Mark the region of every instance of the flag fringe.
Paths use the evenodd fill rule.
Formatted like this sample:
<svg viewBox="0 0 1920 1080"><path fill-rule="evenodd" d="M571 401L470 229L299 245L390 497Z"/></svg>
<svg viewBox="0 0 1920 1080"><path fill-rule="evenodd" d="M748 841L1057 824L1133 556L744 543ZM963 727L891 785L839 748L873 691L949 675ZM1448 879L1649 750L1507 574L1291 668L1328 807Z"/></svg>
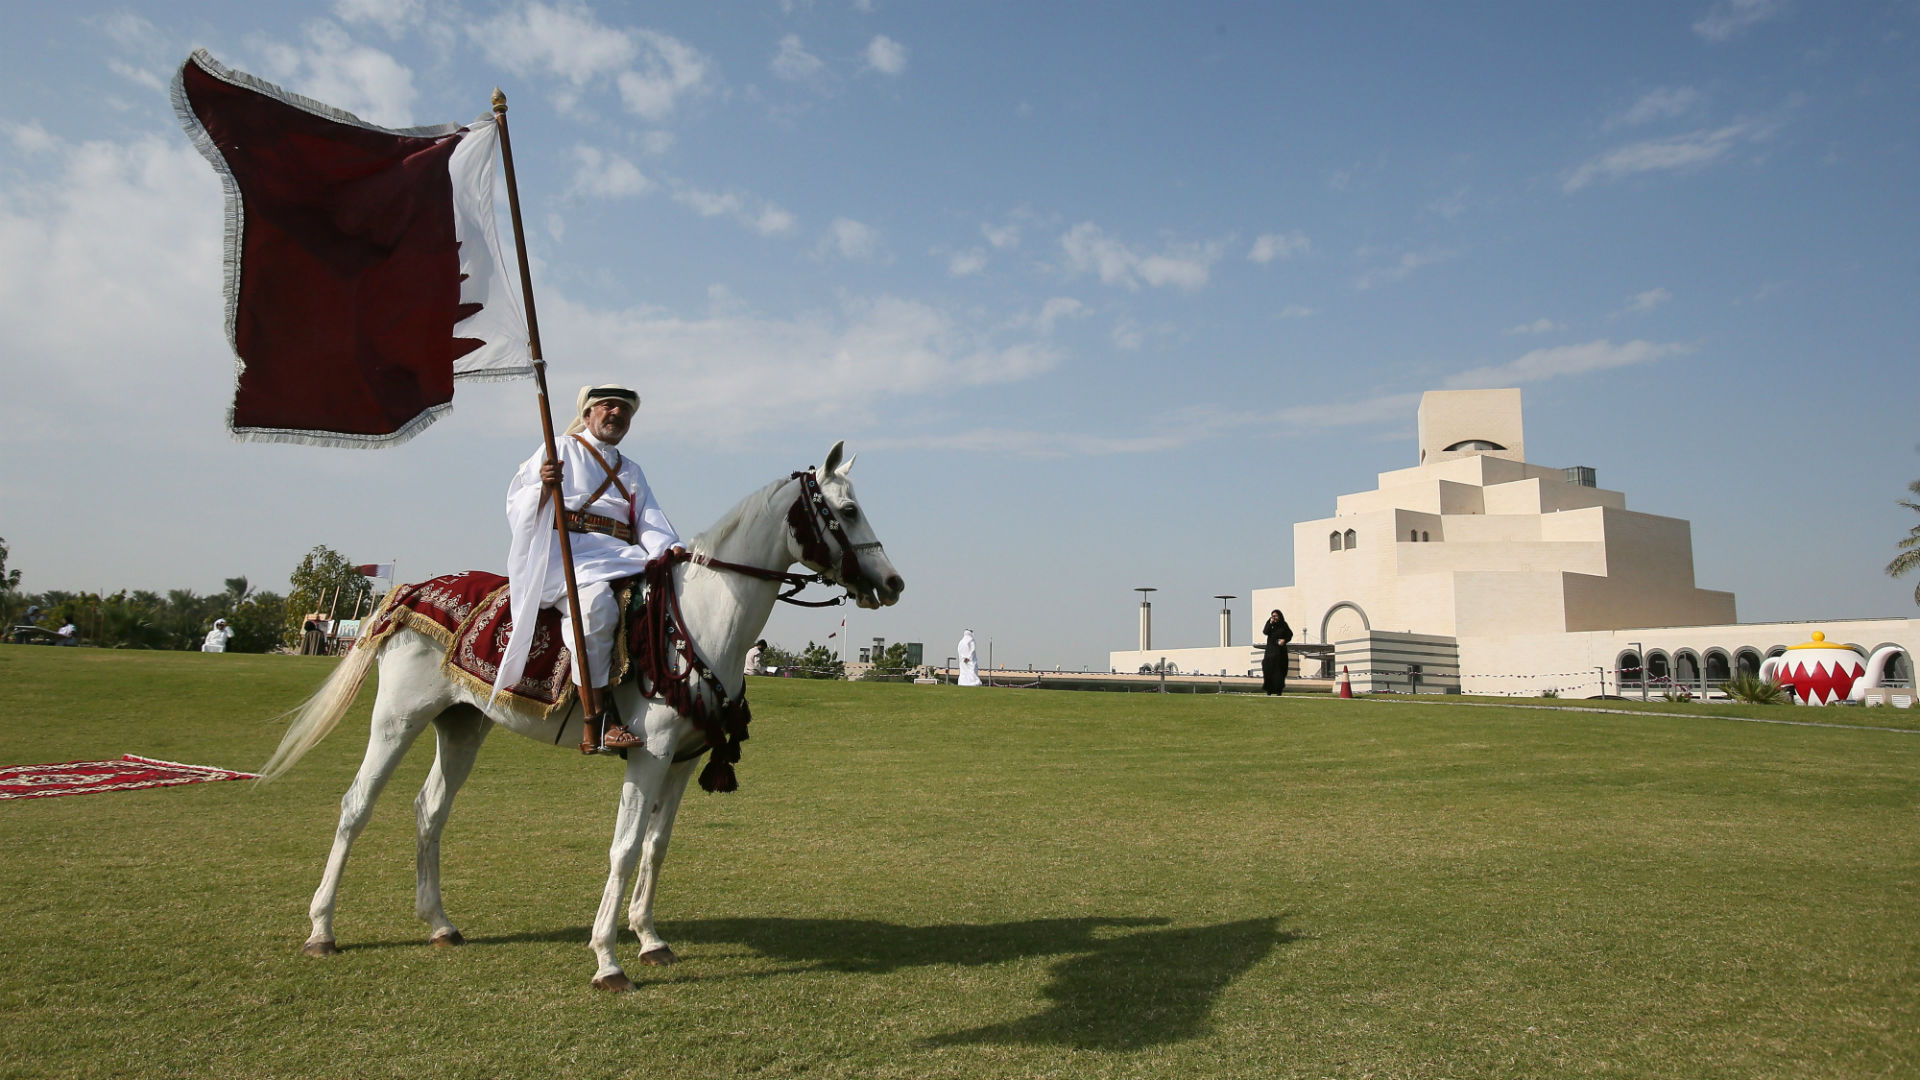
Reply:
<svg viewBox="0 0 1920 1080"><path fill-rule="evenodd" d="M290 429L234 426L233 408L228 409L227 425L233 441L277 443L353 449L380 449L399 445L410 440L438 420L452 411L452 403L426 409L401 428L391 433L376 435L316 431L307 429Z"/></svg>

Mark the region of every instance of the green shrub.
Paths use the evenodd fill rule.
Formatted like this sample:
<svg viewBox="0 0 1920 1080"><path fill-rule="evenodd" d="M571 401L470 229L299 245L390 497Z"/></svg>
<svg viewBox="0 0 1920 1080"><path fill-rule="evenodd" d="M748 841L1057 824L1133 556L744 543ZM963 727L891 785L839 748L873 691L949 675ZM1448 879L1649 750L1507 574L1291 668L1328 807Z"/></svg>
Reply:
<svg viewBox="0 0 1920 1080"><path fill-rule="evenodd" d="M1763 680L1753 673L1741 672L1725 684L1724 689L1731 699L1750 704L1782 704L1788 701L1788 691L1772 679Z"/></svg>

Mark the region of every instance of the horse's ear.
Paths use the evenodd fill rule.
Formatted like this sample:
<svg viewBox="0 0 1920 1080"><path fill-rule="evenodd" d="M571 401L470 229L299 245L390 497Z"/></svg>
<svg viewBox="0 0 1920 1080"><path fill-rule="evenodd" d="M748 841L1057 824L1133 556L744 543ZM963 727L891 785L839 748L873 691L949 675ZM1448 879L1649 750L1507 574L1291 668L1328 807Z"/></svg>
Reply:
<svg viewBox="0 0 1920 1080"><path fill-rule="evenodd" d="M847 457L846 461L838 467L837 472L842 478L847 477L857 458L857 453Z"/></svg>
<svg viewBox="0 0 1920 1080"><path fill-rule="evenodd" d="M831 476L839 469L844 447L844 440L837 441L830 449L821 468L821 476Z"/></svg>

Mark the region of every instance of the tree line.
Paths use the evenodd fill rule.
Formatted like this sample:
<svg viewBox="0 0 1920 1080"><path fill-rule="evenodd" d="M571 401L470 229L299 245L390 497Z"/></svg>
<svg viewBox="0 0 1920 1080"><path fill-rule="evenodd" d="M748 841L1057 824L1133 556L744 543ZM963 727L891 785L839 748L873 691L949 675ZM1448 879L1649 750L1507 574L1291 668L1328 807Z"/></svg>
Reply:
<svg viewBox="0 0 1920 1080"><path fill-rule="evenodd" d="M124 590L114 593L59 590L25 592L21 569L7 569L8 547L0 537L0 613L10 641L18 639L14 628L32 626L48 632L71 620L80 644L109 648L198 651L216 619L225 619L233 634L226 651L258 653L297 648L306 615L330 608L342 619L369 613L377 600L367 579L338 553L323 545L314 547L291 572L286 594L255 588L244 575L225 579L223 591L202 595L191 589ZM28 632L18 637L45 639L46 633Z"/></svg>

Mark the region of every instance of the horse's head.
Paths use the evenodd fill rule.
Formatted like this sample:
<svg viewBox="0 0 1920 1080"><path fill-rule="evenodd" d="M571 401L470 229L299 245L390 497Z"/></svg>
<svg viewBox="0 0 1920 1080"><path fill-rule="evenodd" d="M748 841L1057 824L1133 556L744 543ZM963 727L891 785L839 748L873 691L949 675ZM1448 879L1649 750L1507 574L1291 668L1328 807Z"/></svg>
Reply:
<svg viewBox="0 0 1920 1080"><path fill-rule="evenodd" d="M804 511L815 531L809 536L796 526L794 539L801 549L795 559L849 592L861 608L887 607L897 602L906 585L879 543L865 509L858 504L848 475L854 459L850 456L843 458L844 442L836 442L813 475L818 480L819 500L803 500Z"/></svg>

